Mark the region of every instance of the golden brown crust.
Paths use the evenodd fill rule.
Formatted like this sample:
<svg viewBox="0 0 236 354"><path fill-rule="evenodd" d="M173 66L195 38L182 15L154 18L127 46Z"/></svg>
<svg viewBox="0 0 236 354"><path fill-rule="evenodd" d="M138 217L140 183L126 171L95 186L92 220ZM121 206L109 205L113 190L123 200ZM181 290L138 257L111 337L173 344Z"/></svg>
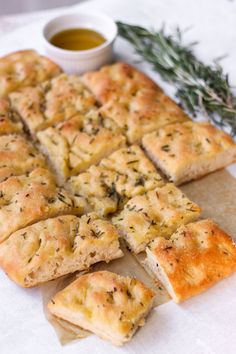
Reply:
<svg viewBox="0 0 236 354"><path fill-rule="evenodd" d="M126 141L124 136L112 128L106 125L106 121L101 118L97 110L95 109L85 115L75 116L69 120L61 123L55 127L38 133L37 136L43 149L49 157L51 162L59 176L64 180L71 176L78 174L80 172L85 170L93 164L97 164L102 158L108 155L117 149L125 145Z"/></svg>
<svg viewBox="0 0 236 354"><path fill-rule="evenodd" d="M222 131L216 128L207 122L186 122L182 124L177 123L163 127L156 132L144 136L142 143L149 156L164 173L174 182L178 184L194 179L198 178L206 174L236 161L236 145L231 137Z"/></svg>
<svg viewBox="0 0 236 354"><path fill-rule="evenodd" d="M114 226L107 221L97 217L95 214L88 214L80 218L72 215L61 216L51 219L44 220L13 233L0 247L0 264L3 269L13 281L24 287L29 287L37 285L43 282L51 280L63 275L77 271L87 269L91 265L100 261L109 261L122 256L122 252L119 247L118 234Z"/></svg>
<svg viewBox="0 0 236 354"><path fill-rule="evenodd" d="M145 88L153 90L158 89L161 93L161 89L147 76L143 73L138 70L127 63L123 62L118 62L114 64L102 67L99 71L89 72L84 74L81 79L84 83L93 93L96 97L99 102L103 104L120 96L124 98L125 94L134 94L141 88Z"/></svg>
<svg viewBox="0 0 236 354"><path fill-rule="evenodd" d="M70 186L73 192L78 193L88 199L93 209L102 214L103 215L107 215L113 213L122 207L126 201L136 195L142 194L147 191L164 184L164 182L153 165L140 148L134 144L133 146L122 148L111 154L108 158L104 158L100 163L99 166L92 166L86 171L77 176L73 177L69 180Z"/></svg>
<svg viewBox="0 0 236 354"><path fill-rule="evenodd" d="M82 79L83 81L95 95L95 96L103 105L100 110L102 115L111 118L126 133L129 143L139 142L143 135L170 123L186 121L188 118L184 112L178 107L176 103L169 98L164 93L153 81L133 67L125 63L117 63L103 68L99 71L85 74Z"/></svg>
<svg viewBox="0 0 236 354"><path fill-rule="evenodd" d="M110 341L116 345L121 345L131 338L138 326L143 325L144 319L151 308L154 295L151 289L147 288L143 283L133 278L125 277L106 271L102 271L83 275L59 293L57 293L47 306L51 313L72 323L93 332L99 336Z"/></svg>
<svg viewBox="0 0 236 354"><path fill-rule="evenodd" d="M156 268L161 267L164 274L172 290L170 293L176 302L182 301L192 296L200 293L206 290L220 280L228 276L232 273L236 271L236 246L232 239L216 224L211 220L203 220L183 226L182 226L173 234L169 240L159 238L153 241L147 250L148 259L153 259L156 264Z"/></svg>
<svg viewBox="0 0 236 354"><path fill-rule="evenodd" d="M19 114L30 131L32 133L45 129L63 120L66 120L79 113L84 113L93 106L95 102L94 98L85 87L77 76L62 74L50 81L45 82L35 87L30 87L24 88L10 94L9 96L12 106Z"/></svg>
<svg viewBox="0 0 236 354"><path fill-rule="evenodd" d="M21 87L32 86L49 79L60 74L61 70L59 66L52 62L50 59L40 55L33 50L24 50L22 51L15 52L1 58L0 59L0 97L5 96L11 92Z"/></svg>
<svg viewBox="0 0 236 354"><path fill-rule="evenodd" d="M125 206L121 213L111 219L115 225L116 225L127 242L132 251L138 253L145 250L145 248L150 241L158 237L168 237L181 225L195 220L199 217L200 211L199 206L192 202L176 187L170 183L163 186L159 187L154 190L149 191L143 195L132 198Z"/></svg>
<svg viewBox="0 0 236 354"><path fill-rule="evenodd" d="M26 174L38 167L46 167L46 162L42 155L36 150L34 146L21 135L12 134L10 135L6 135L0 136L0 182L12 176L16 176Z"/></svg>
<svg viewBox="0 0 236 354"><path fill-rule="evenodd" d="M132 143L140 142L143 135L171 123L178 122L183 122L189 119L184 112L168 97L162 92L146 89L140 89L136 96L126 96L126 100L118 98L103 105L100 109L102 115L108 117L121 127L127 136L129 142Z"/></svg>
<svg viewBox="0 0 236 354"><path fill-rule="evenodd" d="M1 135L17 133L19 134L23 132L22 129L23 128L20 119L19 115L14 111L10 105L9 100L5 98L0 98L0 137Z"/></svg>
<svg viewBox="0 0 236 354"><path fill-rule="evenodd" d="M48 170L41 168L37 168L28 175L8 178L6 181L0 183L0 243L2 242L10 236L10 234L34 222L67 213L78 214L82 213L85 206L83 198L74 198L67 192L64 189L57 187L54 176Z"/></svg>

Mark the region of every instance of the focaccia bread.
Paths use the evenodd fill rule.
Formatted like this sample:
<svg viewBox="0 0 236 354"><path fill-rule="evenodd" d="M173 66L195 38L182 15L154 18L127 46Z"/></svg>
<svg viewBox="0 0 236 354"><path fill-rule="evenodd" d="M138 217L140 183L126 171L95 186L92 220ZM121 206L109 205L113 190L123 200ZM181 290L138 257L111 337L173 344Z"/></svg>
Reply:
<svg viewBox="0 0 236 354"><path fill-rule="evenodd" d="M51 127L38 133L37 137L41 145L41 149L45 152L49 159L55 170L62 180L66 180L69 176L73 176L86 169L93 164L97 164L102 158L108 155L126 144L126 140L124 136L116 131L110 126L106 127L106 120L101 122L100 116L97 110L93 110L86 114L87 115L76 116L65 122L60 123L55 127Z"/></svg>
<svg viewBox="0 0 236 354"><path fill-rule="evenodd" d="M174 184L169 183L162 187L159 187L154 190L149 191L143 195L134 197L128 202L120 213L112 219L113 223L115 224L133 252L138 253L145 250L145 248L150 241L156 238L163 237L168 238L181 225L196 220L200 214L200 209L198 205L192 202L183 194L181 190L174 186Z"/></svg>
<svg viewBox="0 0 236 354"><path fill-rule="evenodd" d="M16 177L10 177L5 181L0 183L0 243L2 242L10 236L10 234L28 225L38 221L59 215L66 214L81 214L86 206L84 199L80 197L73 197L62 188L57 187L54 176L48 170L41 168L37 168L28 175L24 175Z"/></svg>
<svg viewBox="0 0 236 354"><path fill-rule="evenodd" d="M139 143L144 135L168 124L179 122L181 123L189 119L179 106L162 92L158 90L141 89L134 95L125 95L125 97L118 97L116 100L110 101L103 105L100 109L101 114L105 117L108 117L114 121L123 131L126 135L129 142L132 143Z"/></svg>
<svg viewBox="0 0 236 354"><path fill-rule="evenodd" d="M190 297L198 294L206 290L217 282L236 271L236 246L231 237L227 234L216 224L211 220L202 220L197 222L182 226L167 240L162 238L158 238L151 242L147 249L147 258L146 262L148 266L164 285L174 301L178 303Z"/></svg>
<svg viewBox="0 0 236 354"><path fill-rule="evenodd" d="M127 63L123 62L117 62L111 65L103 66L100 70L86 73L80 78L83 82L95 96L100 103L104 104L121 96L121 99L125 99L125 95L134 95L141 89L159 90L159 93L163 91L147 76L143 73L138 70Z"/></svg>
<svg viewBox="0 0 236 354"><path fill-rule="evenodd" d="M20 87L32 86L49 79L54 77L60 74L61 70L59 66L46 57L39 55L36 51L32 50L23 50L21 51L15 52L1 58L0 59L0 96L5 96L11 92L16 90Z"/></svg>
<svg viewBox="0 0 236 354"><path fill-rule="evenodd" d="M92 209L101 215L105 216L109 215L113 213L118 209L122 207L125 201L125 198L117 192L115 184L117 176L123 185L125 183L124 176L119 176L116 172L108 170L104 167L92 165L88 170L82 173L77 176L71 177L68 181L68 186L73 194L82 196L88 201Z"/></svg>
<svg viewBox="0 0 236 354"><path fill-rule="evenodd" d="M95 103L95 99L89 91L85 87L77 76L62 74L57 77L49 81L47 81L35 87L30 87L24 88L10 94L9 97L12 106L18 113L32 134L36 132L47 128L61 121L66 120L79 113L84 113Z"/></svg>
<svg viewBox="0 0 236 354"><path fill-rule="evenodd" d="M186 122L182 124L174 124L166 126L153 133L144 136L142 143L149 156L158 167L176 184L180 184L203 176L211 172L230 164L236 160L236 145L230 136L207 122Z"/></svg>
<svg viewBox="0 0 236 354"><path fill-rule="evenodd" d="M44 158L36 149L26 138L21 135L12 134L10 135L6 135L0 136L0 182L12 176L16 176L26 174L38 167L46 167L46 163Z"/></svg>
<svg viewBox="0 0 236 354"><path fill-rule="evenodd" d="M23 127L21 121L20 123L20 118L18 114L13 110L9 103L9 100L5 98L0 98L0 135L11 134L15 133L20 134L23 132Z"/></svg>
<svg viewBox="0 0 236 354"><path fill-rule="evenodd" d="M121 257L123 254L119 247L118 233L113 225L109 222L98 217L94 214L89 214L81 217L67 215L41 221L18 231L12 234L5 242L0 245L0 265L11 279L23 287L31 287L72 272L84 270L96 262L104 261L108 262L114 259Z"/></svg>
<svg viewBox="0 0 236 354"><path fill-rule="evenodd" d="M153 165L140 148L134 144L133 146L122 148L116 151L107 158L105 158L100 162L99 166L92 166L86 171L68 180L72 191L86 197L93 209L103 215L112 214L123 206L126 201L136 195L142 194L147 191L163 185L164 181L158 173Z"/></svg>
<svg viewBox="0 0 236 354"><path fill-rule="evenodd" d="M137 279L122 276L106 271L100 271L81 276L63 290L56 294L48 304L48 308L51 313L56 316L81 327L94 333L100 337L111 342L116 345L121 345L130 340L138 327L144 325L145 319L152 306L154 295L153 291Z"/></svg>
<svg viewBox="0 0 236 354"><path fill-rule="evenodd" d="M82 79L83 81L95 95L95 96L103 105L100 110L101 114L114 120L119 127L122 128L130 143L139 142L143 135L170 123L186 121L188 118L178 105L168 97L164 93L155 83L144 74L140 72L136 69L125 63L120 62L112 65L104 67L98 71L85 74Z"/></svg>
<svg viewBox="0 0 236 354"><path fill-rule="evenodd" d="M128 190L126 192L128 197L143 193L148 190L153 189L157 186L163 185L164 181L158 173L155 167L151 161L147 157L141 148L137 145L131 145L131 146L120 149L116 151L107 157L101 160L100 165L108 169L116 172L120 175L126 175L127 179L132 180L134 185Z"/></svg>

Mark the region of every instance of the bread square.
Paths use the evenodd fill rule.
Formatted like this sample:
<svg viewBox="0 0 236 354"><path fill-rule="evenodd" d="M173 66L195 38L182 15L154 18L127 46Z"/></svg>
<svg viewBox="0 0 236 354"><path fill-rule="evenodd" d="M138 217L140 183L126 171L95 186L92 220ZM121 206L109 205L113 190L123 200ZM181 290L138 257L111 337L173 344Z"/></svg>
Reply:
<svg viewBox="0 0 236 354"><path fill-rule="evenodd" d="M51 313L56 316L81 327L94 333L100 337L111 342L116 345L121 345L130 340L133 335L139 326L143 326L146 317L152 306L154 295L153 291L138 280L133 278L121 276L107 271L100 271L81 276L63 290L56 294L48 304L48 308Z"/></svg>
<svg viewBox="0 0 236 354"><path fill-rule="evenodd" d="M129 147L121 148L102 160L98 166L92 166L86 171L74 177L69 180L70 187L72 191L86 197L93 209L103 215L112 214L123 206L126 201L136 195L142 194L147 191L164 184L163 180L156 170L154 166L144 153L139 146L134 145Z"/></svg>
<svg viewBox="0 0 236 354"><path fill-rule="evenodd" d="M182 124L177 123L166 126L153 133L144 136L142 143L149 156L153 161L168 177L173 183L180 184L201 177L207 174L230 164L236 160L236 145L230 136L207 122L186 122Z"/></svg>
<svg viewBox="0 0 236 354"><path fill-rule="evenodd" d="M112 219L113 223L115 224L133 252L138 253L145 250L145 248L149 242L156 238L167 238L181 225L196 220L200 214L200 209L198 205L192 202L183 194L181 190L174 186L175 185L170 183L150 191L140 196L137 196L129 200L122 211Z"/></svg>
<svg viewBox="0 0 236 354"><path fill-rule="evenodd" d="M0 97L5 96L21 87L32 86L49 79L55 77L61 73L61 68L56 64L46 57L39 55L36 51L32 50L23 50L21 51L14 52L1 58L0 59Z"/></svg>
<svg viewBox="0 0 236 354"><path fill-rule="evenodd" d="M210 219L191 223L185 226L181 226L168 240L161 238L154 239L147 248L147 264L154 274L156 275L166 288L173 300L178 303L204 291L222 279L236 271L236 246L231 237L227 234L216 224Z"/></svg>
<svg viewBox="0 0 236 354"><path fill-rule="evenodd" d="M84 199L80 197L73 197L67 192L63 188L59 188L56 184L55 178L48 170L41 168L37 168L29 174L16 177L10 177L5 181L0 183L0 243L6 239L14 232L21 228L40 220L64 214L81 214L86 206Z"/></svg>
<svg viewBox="0 0 236 354"><path fill-rule="evenodd" d="M95 263L102 261L108 262L114 259L121 257L123 254L119 247L118 233L114 226L109 222L100 218L94 214L89 214L81 217L71 215L61 216L41 221L15 232L4 242L0 246L0 265L11 279L23 287L31 287L72 272L85 270Z"/></svg>
<svg viewBox="0 0 236 354"><path fill-rule="evenodd" d="M82 116L75 116L66 122L60 123L56 127L52 127L38 133L37 137L41 145L42 151L44 151L49 158L55 170L62 180L66 180L69 176L73 176L86 169L93 164L97 164L101 159L126 144L126 140L124 136L109 126L106 126L106 120L102 121L97 110L93 110Z"/></svg>
<svg viewBox="0 0 236 354"><path fill-rule="evenodd" d="M141 89L133 96L125 95L125 97L118 97L115 99L104 104L100 109L102 115L111 119L122 128L127 137L129 143L139 143L144 135L168 124L176 122L183 122L189 120L185 113L177 105L177 104L168 97L161 91L157 90Z"/></svg>
<svg viewBox="0 0 236 354"><path fill-rule="evenodd" d="M66 120L77 114L86 112L88 110L94 105L95 99L89 91L85 87L77 76L62 74L57 77L49 81L47 81L35 87L30 87L24 88L10 94L9 97L12 106L19 114L33 136L37 131L45 129L61 121Z"/></svg>
<svg viewBox="0 0 236 354"><path fill-rule="evenodd" d="M44 158L36 149L31 142L30 142L22 135L11 134L7 135L0 136L0 183L9 177L21 175L26 174L30 172L38 167L46 167L46 163Z"/></svg>
<svg viewBox="0 0 236 354"><path fill-rule="evenodd" d="M92 209L98 213L103 216L107 216L114 213L117 209L122 207L124 203L125 198L117 192L115 185L116 180L118 176L122 183L125 183L124 176L119 176L116 172L108 170L101 166L97 166L93 165L86 171L81 173L77 176L71 177L68 181L68 186L72 192L76 195L83 196L88 202Z"/></svg>
<svg viewBox="0 0 236 354"><path fill-rule="evenodd" d="M132 196L143 193L148 190L164 184L163 180L150 160L145 154L143 150L137 145L132 145L127 147L122 148L114 152L106 158L101 160L100 165L108 169L116 172L121 175L121 174L126 175L128 179L135 181L134 184L137 190L137 191L129 190L127 195Z"/></svg>
<svg viewBox="0 0 236 354"><path fill-rule="evenodd" d="M9 103L8 99L4 98L0 98L0 135L11 134L15 133L19 134L23 133L23 127L20 121L20 117L19 116L12 108Z"/></svg>
<svg viewBox="0 0 236 354"><path fill-rule="evenodd" d="M112 119L122 129L130 143L135 143L140 141L143 135L170 123L186 121L188 118L178 105L168 97L164 93L155 83L144 74L140 72L136 69L125 63L117 63L103 68L97 72L88 73L83 76L82 80L95 95L98 100L103 104L100 110L101 114Z"/></svg>
<svg viewBox="0 0 236 354"><path fill-rule="evenodd" d="M143 73L138 70L127 63L123 62L117 62L111 65L103 66L100 70L96 71L90 72L85 73L81 78L83 82L95 96L98 101L102 104L104 104L120 97L125 100L125 95L135 95L139 90L144 88L152 90L156 90L162 91L150 78Z"/></svg>

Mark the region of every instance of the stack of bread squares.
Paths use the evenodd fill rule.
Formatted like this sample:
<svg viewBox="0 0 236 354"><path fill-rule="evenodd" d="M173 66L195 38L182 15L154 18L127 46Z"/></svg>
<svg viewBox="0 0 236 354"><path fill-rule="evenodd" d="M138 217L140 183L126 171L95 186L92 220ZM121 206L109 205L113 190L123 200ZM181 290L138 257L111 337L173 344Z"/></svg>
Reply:
<svg viewBox="0 0 236 354"><path fill-rule="evenodd" d="M153 306L154 292L137 279L123 276L106 271L89 272L89 267L99 262L109 262L123 256L118 238L123 238L132 253L145 255L145 266L152 275L160 280L174 301L178 303L204 291L217 282L236 271L236 244L212 219L199 220L201 208L187 197L176 185L196 179L236 161L236 145L231 137L207 122L194 122L148 77L126 63L116 63L86 74L81 77L64 74L57 65L33 51L21 51L0 59L0 265L12 280L23 287L32 287L67 274L86 270L87 274L81 275L72 283L53 297L48 305L48 309L53 315L92 332L116 345L121 345L130 340L138 327L144 324L145 318Z"/></svg>

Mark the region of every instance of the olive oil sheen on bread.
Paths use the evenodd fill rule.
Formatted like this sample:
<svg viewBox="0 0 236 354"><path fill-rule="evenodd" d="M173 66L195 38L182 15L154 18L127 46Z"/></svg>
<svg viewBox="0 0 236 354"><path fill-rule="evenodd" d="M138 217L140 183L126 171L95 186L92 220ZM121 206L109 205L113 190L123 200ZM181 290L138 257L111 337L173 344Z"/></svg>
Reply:
<svg viewBox="0 0 236 354"><path fill-rule="evenodd" d="M106 40L101 34L93 30L84 28L72 28L74 29L69 29L61 31L52 36L50 40L51 44L58 47L62 49L78 51L79 50L87 50L92 49L99 46L105 42Z"/></svg>

